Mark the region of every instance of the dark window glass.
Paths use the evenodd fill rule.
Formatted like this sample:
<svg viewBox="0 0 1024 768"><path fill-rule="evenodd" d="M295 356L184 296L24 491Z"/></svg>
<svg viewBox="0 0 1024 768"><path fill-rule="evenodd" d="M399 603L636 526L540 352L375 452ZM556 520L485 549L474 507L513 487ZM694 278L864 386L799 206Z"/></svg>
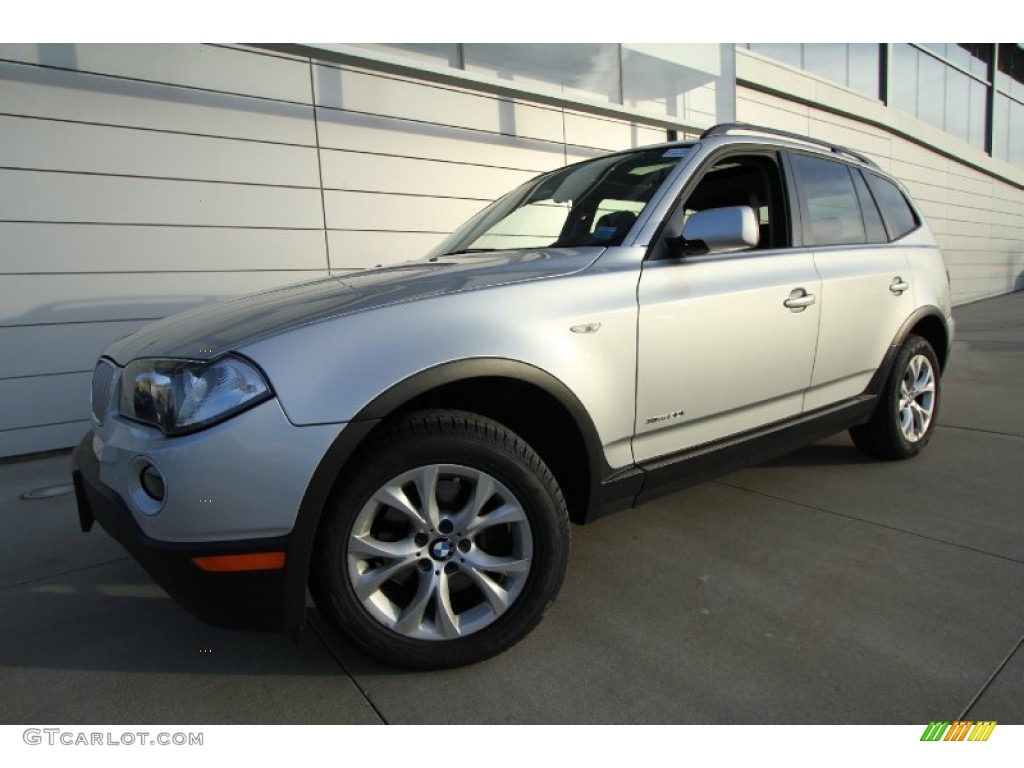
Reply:
<svg viewBox="0 0 1024 768"><path fill-rule="evenodd" d="M759 239L755 249L770 249L788 247L790 243L781 177L775 160L767 155L730 155L716 163L709 169L681 207L674 213L667 226L667 231L674 236L681 233L685 221L695 212L724 207L749 206L753 210L759 226Z"/></svg>
<svg viewBox="0 0 1024 768"><path fill-rule="evenodd" d="M897 186L890 181L874 174L867 172L866 176L871 191L878 205L892 240L899 239L917 227L920 222L904 196Z"/></svg>
<svg viewBox="0 0 1024 768"><path fill-rule="evenodd" d="M958 43L957 46L967 52L969 56L969 62L967 66L971 73L988 80L988 67L992 57L992 43Z"/></svg>
<svg viewBox="0 0 1024 768"><path fill-rule="evenodd" d="M1000 89L1020 99L1024 99L1024 51L1018 43L999 43L999 50L998 69L996 77L997 84Z"/></svg>
<svg viewBox="0 0 1024 768"><path fill-rule="evenodd" d="M880 214L874 200L869 191L860 171L851 170L867 233L867 243L881 243L888 242L888 236Z"/></svg>
<svg viewBox="0 0 1024 768"><path fill-rule="evenodd" d="M802 209L805 240L808 245L832 245L862 243L866 242L864 224L850 171L846 165L823 158L795 153L792 157Z"/></svg>

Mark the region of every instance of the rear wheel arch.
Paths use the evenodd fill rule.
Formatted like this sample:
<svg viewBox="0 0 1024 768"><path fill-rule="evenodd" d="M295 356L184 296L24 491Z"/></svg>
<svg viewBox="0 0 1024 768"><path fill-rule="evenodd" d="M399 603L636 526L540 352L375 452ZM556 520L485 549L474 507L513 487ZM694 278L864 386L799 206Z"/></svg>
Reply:
<svg viewBox="0 0 1024 768"><path fill-rule="evenodd" d="M882 390L888 378L899 351L910 336L917 335L927 340L932 347L938 360L940 372L944 371L950 353L950 332L945 318L937 307L928 306L919 308L905 320L887 349L884 357L865 390L865 394L878 395Z"/></svg>

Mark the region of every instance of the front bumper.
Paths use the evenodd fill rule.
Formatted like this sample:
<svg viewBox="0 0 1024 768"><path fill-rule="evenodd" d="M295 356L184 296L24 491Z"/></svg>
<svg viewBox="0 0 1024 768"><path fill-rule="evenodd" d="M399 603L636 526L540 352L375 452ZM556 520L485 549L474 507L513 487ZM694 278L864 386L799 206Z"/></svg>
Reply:
<svg viewBox="0 0 1024 768"><path fill-rule="evenodd" d="M282 565L271 570L211 571L201 569L192 558L274 552L288 553L291 536L257 539L194 543L161 542L148 537L138 525L121 497L100 481L99 463L91 447L93 435L90 431L73 453L73 479L82 531L89 531L95 521L127 550L162 588L184 608L199 618L213 625L237 629L280 630L293 629L295 606L289 606L286 596L296 591L288 588L289 561L285 553Z"/></svg>

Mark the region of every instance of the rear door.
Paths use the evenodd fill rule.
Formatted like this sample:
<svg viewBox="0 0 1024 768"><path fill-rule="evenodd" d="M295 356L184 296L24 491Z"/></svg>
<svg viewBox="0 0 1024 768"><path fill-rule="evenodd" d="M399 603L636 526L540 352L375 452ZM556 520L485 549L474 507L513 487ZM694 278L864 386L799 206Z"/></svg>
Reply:
<svg viewBox="0 0 1024 768"><path fill-rule="evenodd" d="M821 278L820 324L817 351L810 385L803 406L808 411L861 394L881 362L889 345L914 307L909 264L905 250L890 241L890 226L894 235L901 235L918 225L912 220L908 230L906 216L901 223L884 221L871 188L859 167L818 155L792 152L789 159L801 208L804 242L812 248L815 267ZM872 173L871 185L888 185L897 196L902 195L892 183ZM907 205L907 215L914 216Z"/></svg>

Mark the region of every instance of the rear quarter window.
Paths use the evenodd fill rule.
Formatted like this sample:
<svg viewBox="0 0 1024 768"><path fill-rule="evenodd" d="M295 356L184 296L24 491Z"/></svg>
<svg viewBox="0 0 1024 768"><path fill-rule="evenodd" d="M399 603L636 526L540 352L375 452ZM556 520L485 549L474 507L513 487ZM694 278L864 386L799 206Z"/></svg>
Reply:
<svg viewBox="0 0 1024 768"><path fill-rule="evenodd" d="M881 213L891 240L895 240L900 238L917 228L920 224L919 218L899 188L891 181L872 173L865 173L868 185Z"/></svg>

